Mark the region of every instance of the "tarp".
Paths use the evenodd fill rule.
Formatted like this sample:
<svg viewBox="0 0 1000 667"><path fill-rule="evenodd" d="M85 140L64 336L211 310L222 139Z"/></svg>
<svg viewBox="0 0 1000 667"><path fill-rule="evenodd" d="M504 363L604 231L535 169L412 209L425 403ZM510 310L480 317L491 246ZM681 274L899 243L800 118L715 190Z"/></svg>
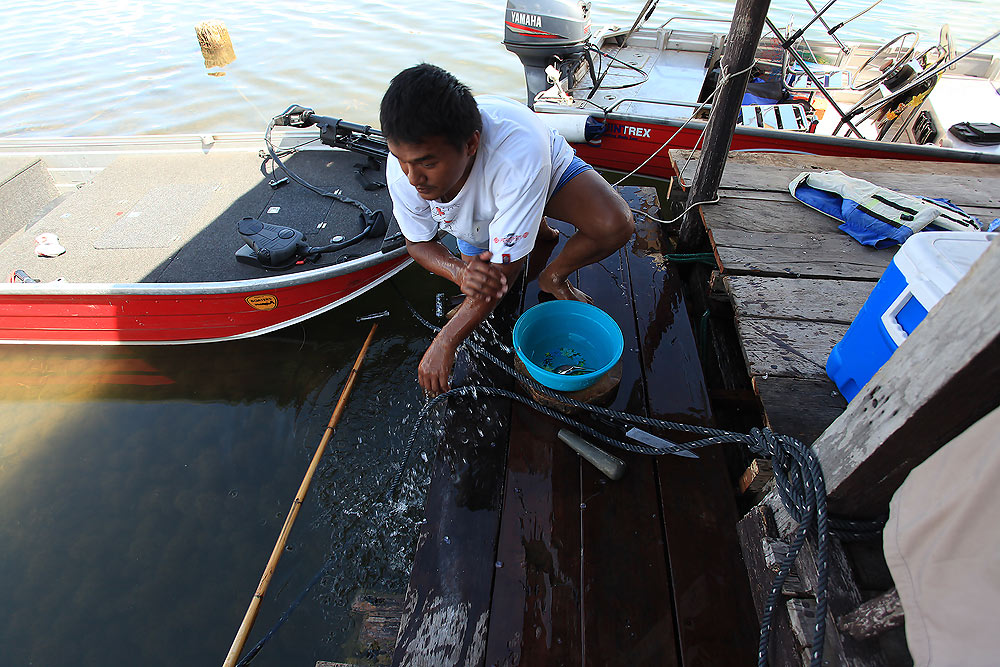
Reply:
<svg viewBox="0 0 1000 667"><path fill-rule="evenodd" d="M1000 636L997 607L1000 596L1000 416L998 407L915 468L896 492L890 504L890 516L883 534L884 553L904 611L907 643L916 666L991 666L1000 663Z"/></svg>

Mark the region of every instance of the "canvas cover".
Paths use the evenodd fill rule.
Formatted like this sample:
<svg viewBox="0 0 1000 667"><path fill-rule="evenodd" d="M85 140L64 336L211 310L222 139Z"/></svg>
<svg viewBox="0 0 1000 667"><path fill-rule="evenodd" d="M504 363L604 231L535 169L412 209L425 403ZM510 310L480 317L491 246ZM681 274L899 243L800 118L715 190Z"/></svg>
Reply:
<svg viewBox="0 0 1000 667"><path fill-rule="evenodd" d="M890 517L883 534L884 553L904 610L907 642L916 666L976 666L997 665L1000 660L997 602L1000 598L1000 412L998 407L915 468L896 492L890 504Z"/></svg>

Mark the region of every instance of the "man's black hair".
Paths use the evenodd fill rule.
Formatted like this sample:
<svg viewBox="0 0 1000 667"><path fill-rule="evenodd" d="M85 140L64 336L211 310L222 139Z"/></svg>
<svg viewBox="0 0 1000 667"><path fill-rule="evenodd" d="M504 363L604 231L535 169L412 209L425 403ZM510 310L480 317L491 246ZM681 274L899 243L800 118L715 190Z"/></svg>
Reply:
<svg viewBox="0 0 1000 667"><path fill-rule="evenodd" d="M381 129L386 138L394 142L419 143L439 135L460 151L475 131L482 129L481 115L469 88L444 69L424 63L404 70L393 78L381 102L380 111Z"/></svg>

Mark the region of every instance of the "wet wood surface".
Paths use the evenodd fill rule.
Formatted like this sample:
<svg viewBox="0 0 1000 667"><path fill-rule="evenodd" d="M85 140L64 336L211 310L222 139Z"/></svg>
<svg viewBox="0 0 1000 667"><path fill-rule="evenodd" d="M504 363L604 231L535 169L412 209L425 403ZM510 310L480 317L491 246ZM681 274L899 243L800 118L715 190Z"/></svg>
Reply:
<svg viewBox="0 0 1000 667"><path fill-rule="evenodd" d="M722 446L698 449L698 460L667 455L656 458L656 473L670 572L682 664L750 664L755 654L757 627L735 529L738 516ZM642 370L648 387L646 414L650 417L693 424L712 425L712 415L693 332L676 273L669 263L661 261L663 253L670 250L657 222L637 221L636 241L628 246L628 266L633 289Z"/></svg>
<svg viewBox="0 0 1000 667"><path fill-rule="evenodd" d="M462 502L445 451L454 446L450 425L441 441L423 527L395 664L546 665L614 665L751 664L755 652L757 625L738 547L733 487L721 451L701 450L697 460L670 456L654 458L612 449L628 466L623 480L610 481L555 436L563 424L515 402L510 414L505 470L487 460L478 478L496 477L492 484L483 483L483 502L476 513L430 507L434 504ZM573 276L572 281L620 324L625 340L620 384L610 401L611 408L691 423L711 423L711 413L691 325L677 279L663 257L656 223L649 223L625 249ZM534 306L542 296L530 281L521 293L521 310ZM572 227L551 220L553 226L570 235ZM490 598L484 615L480 605L487 590ZM637 208L649 203L632 200Z"/></svg>
<svg viewBox="0 0 1000 667"><path fill-rule="evenodd" d="M404 606L404 613L393 658L393 665L438 667L483 665L496 554L497 530L503 498L504 470L510 426L510 403L503 399L463 397L449 401L442 423L425 503L425 522L421 525ZM459 354L453 379L455 386L483 383L510 388L513 382L492 365ZM518 305L514 299L502 303L494 315L498 327L511 327Z"/></svg>

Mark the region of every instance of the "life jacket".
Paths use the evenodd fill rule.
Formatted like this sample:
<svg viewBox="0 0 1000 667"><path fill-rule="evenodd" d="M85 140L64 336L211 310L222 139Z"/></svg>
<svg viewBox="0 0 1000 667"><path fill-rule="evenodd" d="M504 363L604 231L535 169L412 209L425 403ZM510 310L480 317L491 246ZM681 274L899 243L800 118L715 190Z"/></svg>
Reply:
<svg viewBox="0 0 1000 667"><path fill-rule="evenodd" d="M789 183L789 191L794 198L818 211L841 221L840 229L865 245L883 248L903 243L910 235L930 225L943 230L964 231L978 231L980 227L977 220L946 200L913 196L875 185L867 181L851 177L837 170L822 172L802 172Z"/></svg>

